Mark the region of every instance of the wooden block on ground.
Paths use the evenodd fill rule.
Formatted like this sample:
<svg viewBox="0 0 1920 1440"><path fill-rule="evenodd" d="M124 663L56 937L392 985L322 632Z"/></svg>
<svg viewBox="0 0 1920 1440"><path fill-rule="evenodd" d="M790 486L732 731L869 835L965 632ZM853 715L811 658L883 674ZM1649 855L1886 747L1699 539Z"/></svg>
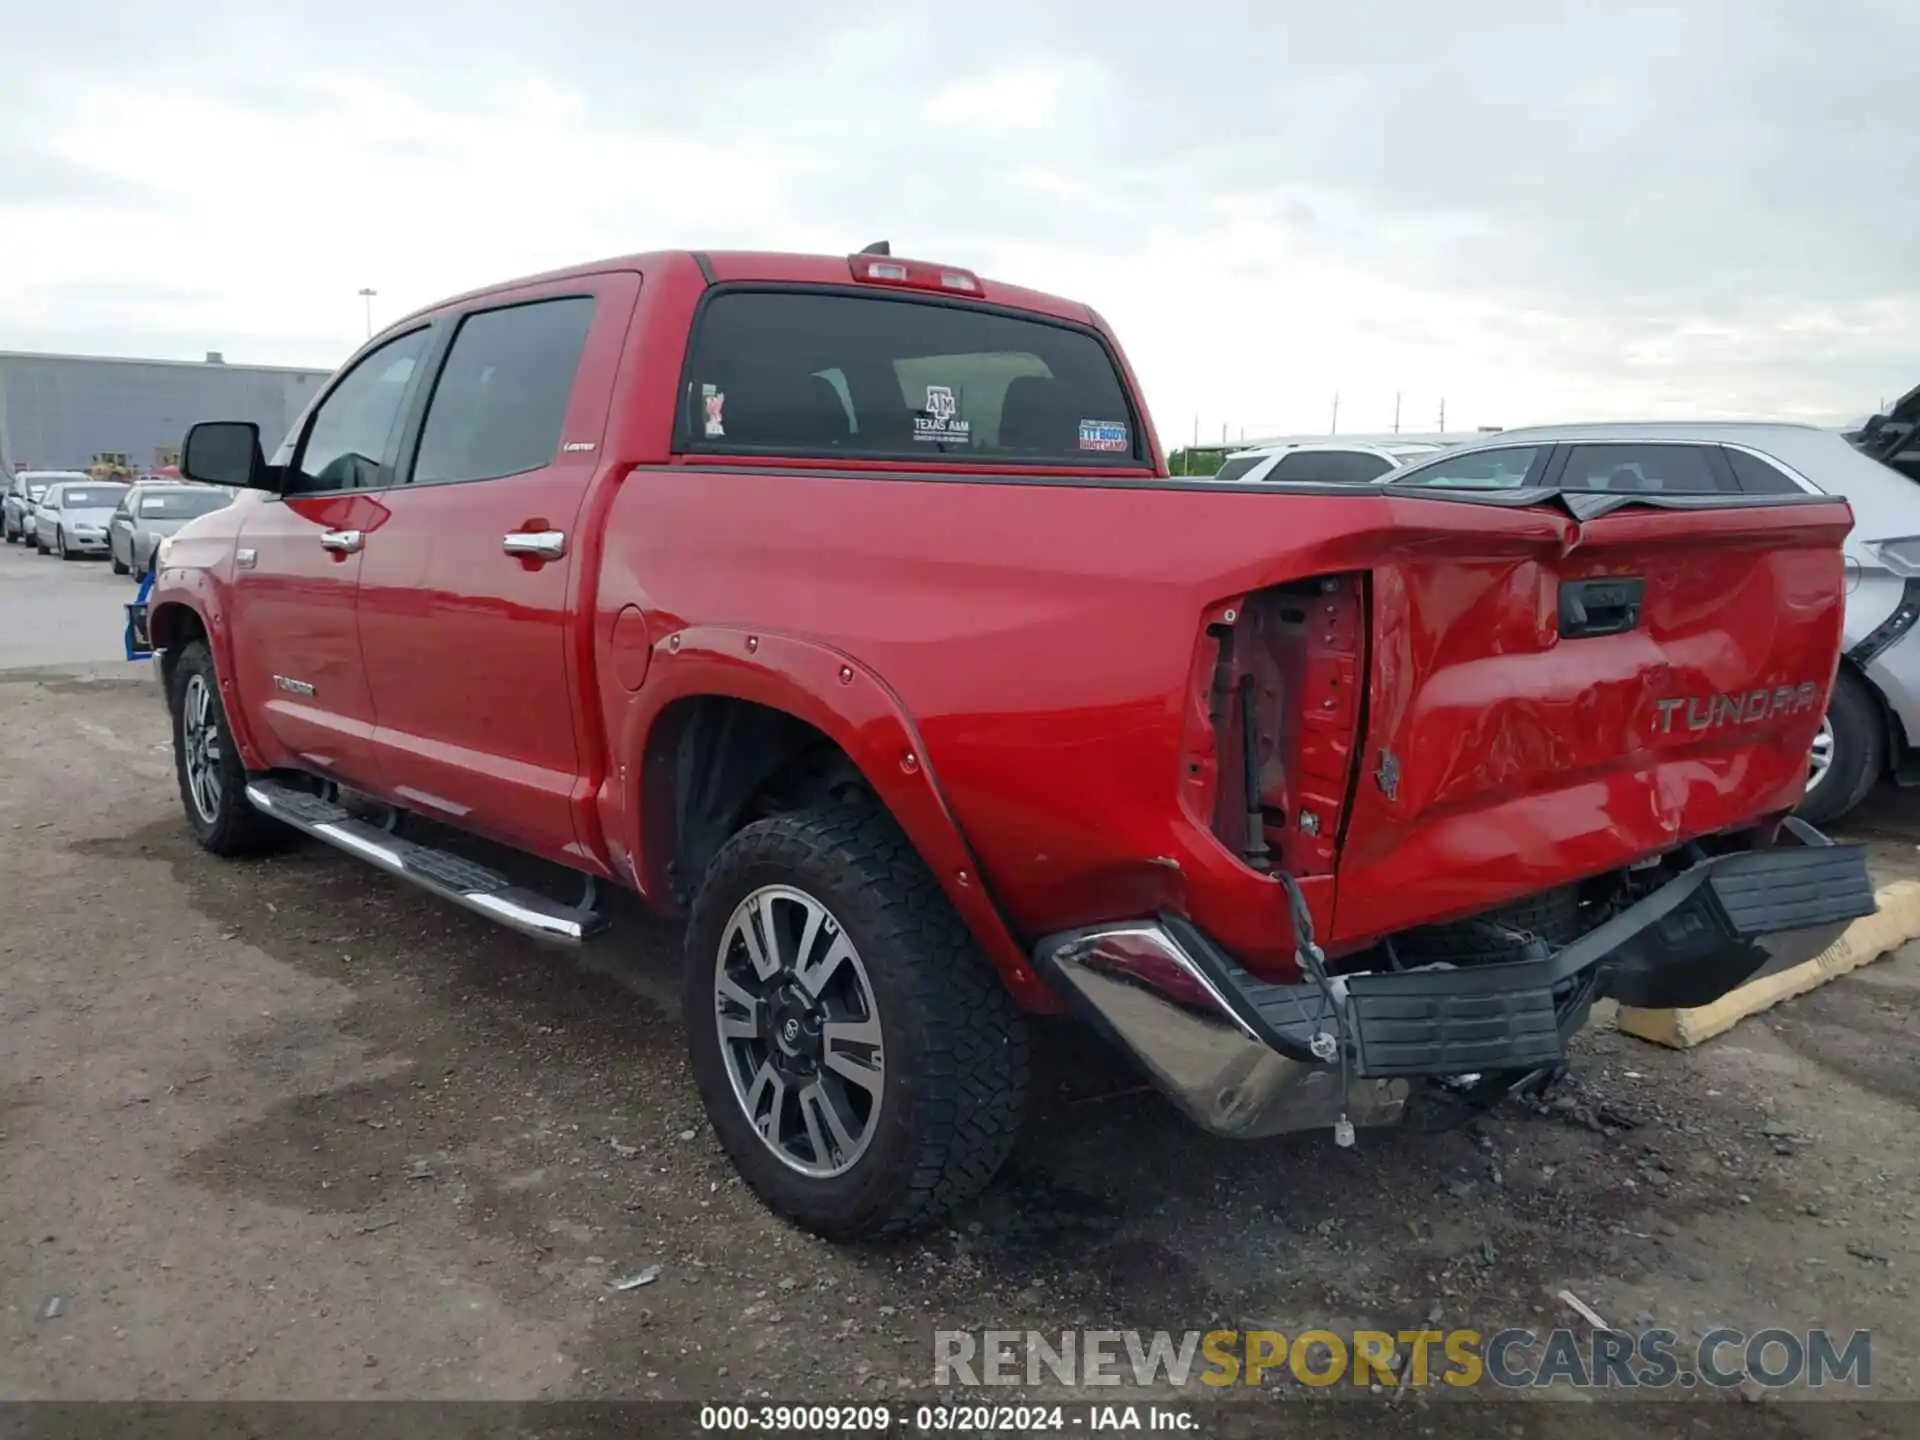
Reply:
<svg viewBox="0 0 1920 1440"><path fill-rule="evenodd" d="M1648 1010L1621 1005L1616 1023L1620 1031L1673 1048L1689 1048L1728 1030L1741 1019L1768 1009L1781 1001L1806 992L1862 966L1920 936L1920 882L1901 880L1876 891L1877 912L1854 921L1827 951L1806 962L1747 982L1706 1006L1689 1009Z"/></svg>

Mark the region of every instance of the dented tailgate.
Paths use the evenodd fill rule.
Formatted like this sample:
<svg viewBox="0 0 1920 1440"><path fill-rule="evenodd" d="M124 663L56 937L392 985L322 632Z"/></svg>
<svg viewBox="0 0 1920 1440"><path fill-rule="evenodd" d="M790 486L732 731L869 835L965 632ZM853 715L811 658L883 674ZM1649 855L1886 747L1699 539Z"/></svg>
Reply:
<svg viewBox="0 0 1920 1440"><path fill-rule="evenodd" d="M1844 505L1626 507L1570 525L1561 545L1490 557L1459 536L1400 552L1371 569L1370 684L1354 796L1340 852L1336 926L1343 943L1486 908L1791 808L1798 800L1839 647L1844 579L1840 543L1851 520Z"/></svg>

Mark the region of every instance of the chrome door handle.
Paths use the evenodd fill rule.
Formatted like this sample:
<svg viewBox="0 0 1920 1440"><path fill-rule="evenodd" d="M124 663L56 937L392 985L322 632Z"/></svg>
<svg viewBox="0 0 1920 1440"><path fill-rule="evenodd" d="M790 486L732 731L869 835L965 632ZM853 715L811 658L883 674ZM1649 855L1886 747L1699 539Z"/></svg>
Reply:
<svg viewBox="0 0 1920 1440"><path fill-rule="evenodd" d="M504 552L511 555L533 557L549 560L559 559L565 555L566 537L564 532L553 530L528 532L512 532L503 536L502 547Z"/></svg>
<svg viewBox="0 0 1920 1440"><path fill-rule="evenodd" d="M364 546L364 533L359 530L325 530L320 537L320 542L323 547L340 554L358 553Z"/></svg>

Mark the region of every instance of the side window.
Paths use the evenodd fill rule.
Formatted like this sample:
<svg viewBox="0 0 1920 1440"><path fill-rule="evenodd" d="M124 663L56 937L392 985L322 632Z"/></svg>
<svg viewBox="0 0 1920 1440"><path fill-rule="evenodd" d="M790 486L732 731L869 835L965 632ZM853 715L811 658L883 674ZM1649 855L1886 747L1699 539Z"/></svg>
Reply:
<svg viewBox="0 0 1920 1440"><path fill-rule="evenodd" d="M1544 447L1534 446L1516 446L1497 449L1445 454L1442 458L1395 474L1389 484L1441 488L1484 489L1520 488Z"/></svg>
<svg viewBox="0 0 1920 1440"><path fill-rule="evenodd" d="M497 478L537 469L553 461L595 304L591 297L570 297L472 314L461 323L429 405L411 478L414 483L440 483Z"/></svg>
<svg viewBox="0 0 1920 1440"><path fill-rule="evenodd" d="M1574 445L1557 487L1565 490L1640 493L1689 494L1715 493L1724 490L1714 469L1709 446L1644 444Z"/></svg>
<svg viewBox="0 0 1920 1440"><path fill-rule="evenodd" d="M399 337L368 354L332 389L315 413L297 461L284 486L287 494L314 494L374 485L412 377L427 344L428 330L422 328Z"/></svg>
<svg viewBox="0 0 1920 1440"><path fill-rule="evenodd" d="M1768 460L1743 450L1726 446L1723 451L1743 493L1799 494L1805 493L1802 487Z"/></svg>

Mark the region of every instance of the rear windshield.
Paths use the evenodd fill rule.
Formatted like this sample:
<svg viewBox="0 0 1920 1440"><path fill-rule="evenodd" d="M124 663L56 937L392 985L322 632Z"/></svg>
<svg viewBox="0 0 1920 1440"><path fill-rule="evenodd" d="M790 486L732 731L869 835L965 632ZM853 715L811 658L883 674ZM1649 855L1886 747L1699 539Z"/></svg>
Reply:
<svg viewBox="0 0 1920 1440"><path fill-rule="evenodd" d="M852 294L739 291L716 296L703 310L695 337L682 422L683 447L691 450L820 454L920 460L945 456L1028 464L1140 465L1144 452L1115 363L1103 343L1088 331L983 309Z"/></svg>
<svg viewBox="0 0 1920 1440"><path fill-rule="evenodd" d="M142 517L170 519L182 519L196 517L223 507L230 501L224 492L180 490L152 492L141 495L138 511Z"/></svg>
<svg viewBox="0 0 1920 1440"><path fill-rule="evenodd" d="M60 493L62 509L109 509L117 506L125 493L124 487L62 487Z"/></svg>

